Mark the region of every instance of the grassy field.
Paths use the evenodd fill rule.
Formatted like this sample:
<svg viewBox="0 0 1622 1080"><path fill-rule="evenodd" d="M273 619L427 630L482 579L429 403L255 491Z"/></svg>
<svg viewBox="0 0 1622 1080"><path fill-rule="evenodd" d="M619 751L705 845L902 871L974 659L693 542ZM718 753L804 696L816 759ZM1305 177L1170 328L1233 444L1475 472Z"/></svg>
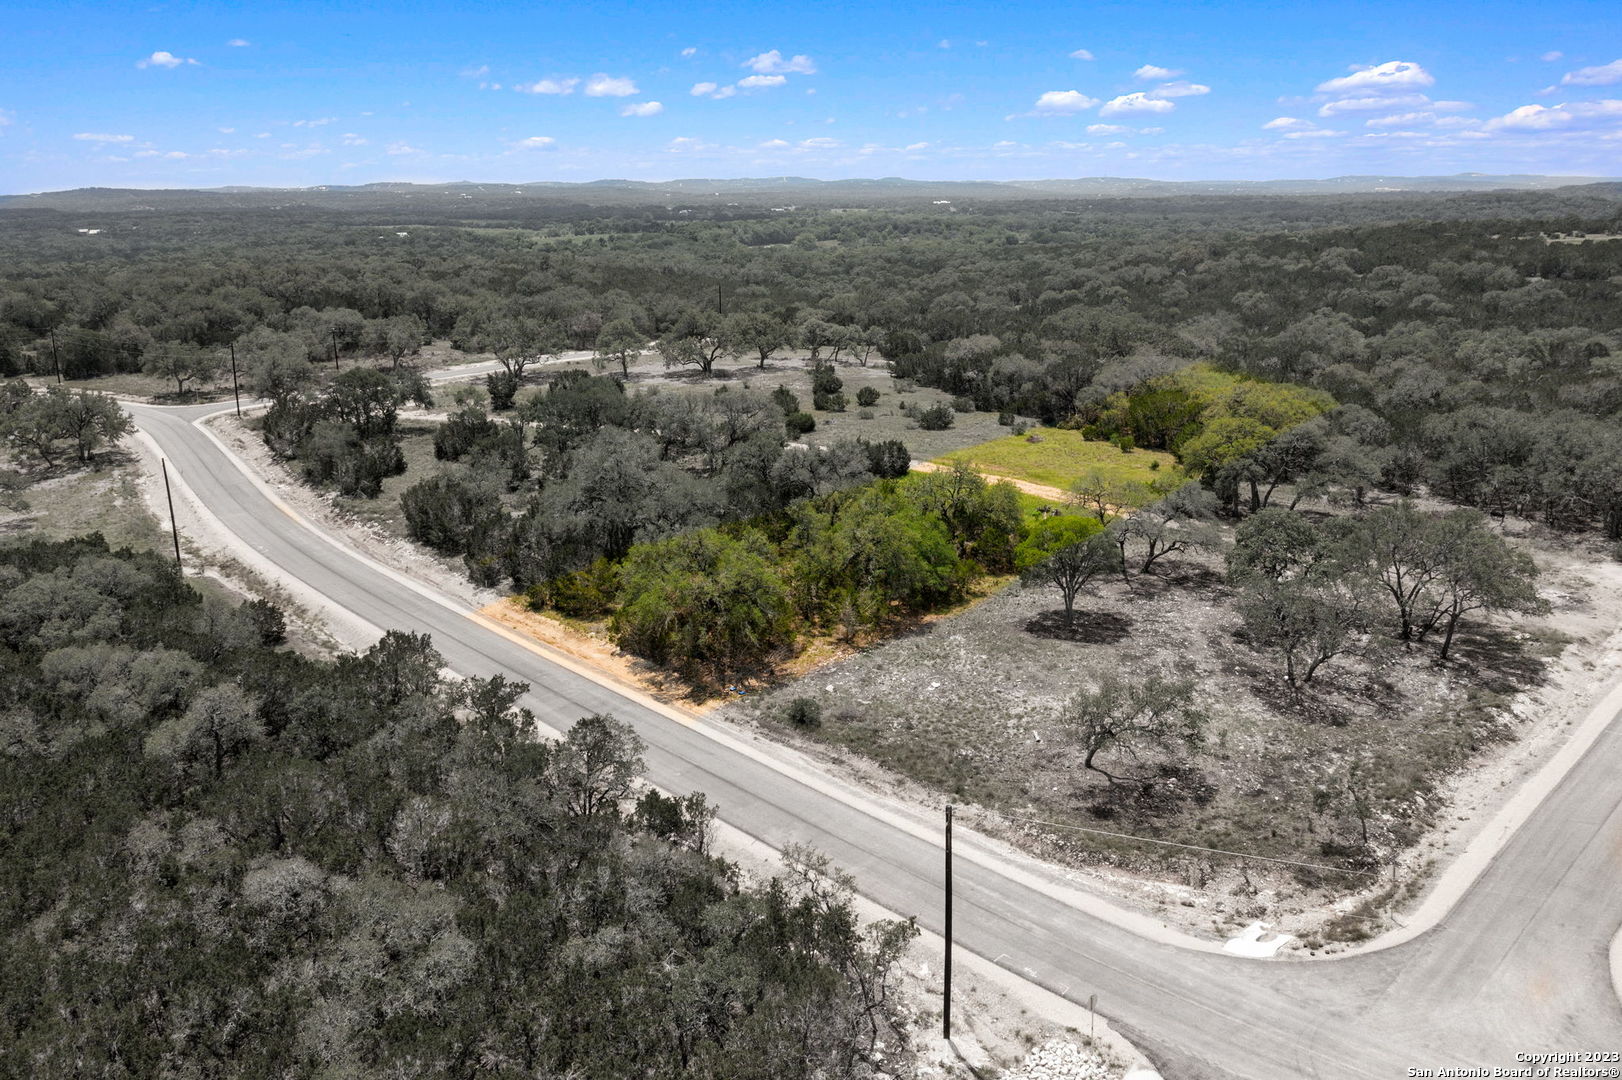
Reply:
<svg viewBox="0 0 1622 1080"><path fill-rule="evenodd" d="M1109 442L1087 440L1077 431L1042 427L1021 436L1009 435L937 457L942 465L961 460L981 471L1066 490L1085 474L1095 470L1111 481L1133 481L1143 483L1170 476L1181 477L1183 473L1171 453L1138 449L1125 453Z"/></svg>

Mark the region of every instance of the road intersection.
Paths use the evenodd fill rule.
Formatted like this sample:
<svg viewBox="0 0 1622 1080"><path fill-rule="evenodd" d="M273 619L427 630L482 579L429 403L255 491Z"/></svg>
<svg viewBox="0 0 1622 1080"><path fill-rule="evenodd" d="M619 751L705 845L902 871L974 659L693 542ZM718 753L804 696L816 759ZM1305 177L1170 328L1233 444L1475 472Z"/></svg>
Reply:
<svg viewBox="0 0 1622 1080"><path fill-rule="evenodd" d="M1622 924L1622 723L1610 723L1433 928L1391 948L1341 958L1298 962L1251 960L1178 944L1174 934L1145 935L1076 901L1056 883L984 840L960 832L955 929L958 945L1077 1002L1096 992L1102 1014L1148 1053L1166 1077L1250 1080L1408 1076L1410 1068L1516 1067L1519 1054L1622 1050L1622 1010L1613 987L1606 949ZM532 685L523 704L555 730L588 713L606 712L634 725L645 741L649 778L667 790L704 790L724 821L776 849L794 841L819 848L854 876L864 897L933 931L940 930L941 852L936 823L924 811L835 781L794 755L718 723L686 716L630 691L611 686L326 535L276 499L200 421L232 407L228 403L185 407L128 406L141 432L167 457L172 473L263 572L311 591L366 625L429 633L451 669L465 675L504 674ZM441 379L477 375L486 364L435 373Z"/></svg>

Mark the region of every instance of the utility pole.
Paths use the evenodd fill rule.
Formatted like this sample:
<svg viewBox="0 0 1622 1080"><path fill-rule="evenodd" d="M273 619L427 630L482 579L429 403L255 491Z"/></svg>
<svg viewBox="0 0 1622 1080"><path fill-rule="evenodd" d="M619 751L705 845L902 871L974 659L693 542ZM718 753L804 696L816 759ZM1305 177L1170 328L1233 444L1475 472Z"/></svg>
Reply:
<svg viewBox="0 0 1622 1080"><path fill-rule="evenodd" d="M945 949L944 957L942 1029L944 1038L951 1039L952 962L953 946L953 884L952 861L952 827L954 806L947 804L945 814Z"/></svg>
<svg viewBox="0 0 1622 1080"><path fill-rule="evenodd" d="M170 512L173 541L177 572L183 574L179 536L168 475L166 459L160 458L168 507Z"/></svg>
<svg viewBox="0 0 1622 1080"><path fill-rule="evenodd" d="M334 361L335 372L339 370L339 365L338 348L336 340L336 326L330 329L330 335L333 363Z"/></svg>
<svg viewBox="0 0 1622 1080"><path fill-rule="evenodd" d="M241 418L240 396L238 381L238 372L233 341L229 344L231 369L233 380L233 394L235 402L236 417Z"/></svg>
<svg viewBox="0 0 1622 1080"><path fill-rule="evenodd" d="M54 326L49 329L53 360L53 366L60 385L63 381L58 351L56 332Z"/></svg>
<svg viewBox="0 0 1622 1080"><path fill-rule="evenodd" d="M717 306L718 314L725 315L722 291L722 285L718 283L717 288Z"/></svg>

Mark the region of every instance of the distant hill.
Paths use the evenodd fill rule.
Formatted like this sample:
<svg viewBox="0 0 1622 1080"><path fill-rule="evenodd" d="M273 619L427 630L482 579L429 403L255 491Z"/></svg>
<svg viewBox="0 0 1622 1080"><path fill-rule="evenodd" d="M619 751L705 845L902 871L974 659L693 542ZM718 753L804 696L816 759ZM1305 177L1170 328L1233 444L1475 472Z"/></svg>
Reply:
<svg viewBox="0 0 1622 1080"><path fill-rule="evenodd" d="M1464 173L1447 176L1354 175L1328 178L1255 181L1161 181L1141 178L1101 177L1007 181L929 181L894 177L827 181L797 176L721 179L693 178L654 182L610 179L580 183L540 182L509 184L466 181L435 185L393 183L295 188L229 187L199 190L94 188L0 196L0 209L31 208L76 211L104 211L307 208L326 209L378 208L430 204L536 201L604 205L666 201L710 205L731 202L834 205L844 202L903 202L923 200L994 200L1271 195L1381 195L1544 191L1588 185L1618 186L1616 178Z"/></svg>

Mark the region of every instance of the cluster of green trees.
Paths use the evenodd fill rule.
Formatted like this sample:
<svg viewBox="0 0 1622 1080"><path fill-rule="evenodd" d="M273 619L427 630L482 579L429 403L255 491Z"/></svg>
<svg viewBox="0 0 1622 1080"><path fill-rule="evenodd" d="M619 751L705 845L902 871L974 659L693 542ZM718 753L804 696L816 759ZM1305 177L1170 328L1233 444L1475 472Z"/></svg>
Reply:
<svg viewBox="0 0 1622 1080"><path fill-rule="evenodd" d="M964 466L951 471L876 481L804 500L780 513L745 525L706 529L632 547L620 563L595 566L552 585L552 602L579 606L583 597L593 597L596 614L612 612L612 636L622 647L702 681L752 670L808 631L832 632L847 642L901 618L927 612L958 599L969 584L983 574L1008 572L1024 530L1017 493L1010 484L990 485Z"/></svg>
<svg viewBox="0 0 1622 1080"><path fill-rule="evenodd" d="M318 662L275 647L281 630L273 609L203 598L157 556L115 551L96 538L0 547L0 971L0 1046L28 1074L267 1076L292 1074L776 1078L851 1077L906 1068L906 1030L895 965L916 932L911 923L858 924L847 882L812 853L792 852L785 875L753 886L709 850L710 811L701 795L670 797L638 787L640 742L630 728L605 715L583 718L555 745L535 740L521 685L497 678L451 681L427 638L392 632L365 653Z"/></svg>
<svg viewBox="0 0 1622 1080"><path fill-rule="evenodd" d="M911 459L902 443L841 440L825 448L786 445L800 403L783 387L772 393L727 384L708 394L627 393L621 379L575 372L560 374L505 421L473 405L460 410L435 434L435 454L451 466L405 490L401 502L413 536L447 554L462 554L472 576L485 585L505 580L557 602L572 613L595 614L604 608L603 589L579 591L579 575L562 587L553 583L604 561L619 564L634 546L712 526L776 514L795 501L907 472Z"/></svg>
<svg viewBox="0 0 1622 1080"><path fill-rule="evenodd" d="M11 380L0 384L0 441L25 456L36 457L48 468L70 454L81 464L89 463L97 452L116 443L133 430L133 423L116 400L108 395L53 386L38 394L23 380Z"/></svg>
<svg viewBox="0 0 1622 1080"><path fill-rule="evenodd" d="M381 493L383 479L404 472L405 463L396 429L399 405L410 399L426 407L433 401L425 379L416 372L386 373L373 367L354 367L335 376L325 387L317 389L299 361L283 366L273 358L256 358L253 381L271 403L262 420L263 440L278 456L299 461L305 478L313 484L334 486L343 495L374 498Z"/></svg>
<svg viewBox="0 0 1622 1080"><path fill-rule="evenodd" d="M1266 509L1242 522L1228 556L1229 577L1241 590L1239 605L1250 640L1282 655L1287 683L1295 690L1310 682L1321 665L1356 646L1365 634L1383 624L1405 645L1424 643L1434 632L1439 638L1438 660L1447 661L1462 619L1477 612L1540 614L1549 608L1536 589L1538 571L1534 560L1493 531L1486 516L1475 510L1425 511L1404 500L1354 515L1314 519L1279 508Z"/></svg>

